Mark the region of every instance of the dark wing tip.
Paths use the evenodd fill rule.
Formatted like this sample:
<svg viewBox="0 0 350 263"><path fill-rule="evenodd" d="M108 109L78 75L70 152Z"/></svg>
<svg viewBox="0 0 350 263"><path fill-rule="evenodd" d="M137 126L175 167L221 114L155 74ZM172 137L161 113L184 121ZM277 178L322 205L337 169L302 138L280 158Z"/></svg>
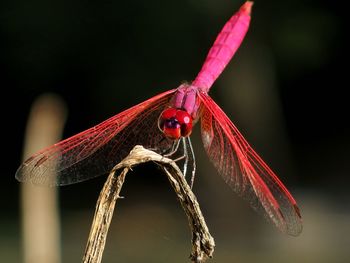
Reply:
<svg viewBox="0 0 350 263"><path fill-rule="evenodd" d="M295 211L299 218L299 219L303 218L301 216L301 213L299 208L295 203L293 207Z"/></svg>
<svg viewBox="0 0 350 263"><path fill-rule="evenodd" d="M48 158L45 154L44 156L33 156L28 159L20 165L15 174L15 177L19 182L32 184L33 185L37 185L53 187L58 185L56 176L51 176L48 174L44 173L45 168L43 165ZM34 158L37 157L39 158Z"/></svg>
<svg viewBox="0 0 350 263"><path fill-rule="evenodd" d="M295 214L293 217L293 221L289 222L289 223L287 226L286 233L290 235L295 237L300 235L302 231L303 227L302 223L302 219L299 207L298 208L297 204L294 204L292 208L294 209Z"/></svg>

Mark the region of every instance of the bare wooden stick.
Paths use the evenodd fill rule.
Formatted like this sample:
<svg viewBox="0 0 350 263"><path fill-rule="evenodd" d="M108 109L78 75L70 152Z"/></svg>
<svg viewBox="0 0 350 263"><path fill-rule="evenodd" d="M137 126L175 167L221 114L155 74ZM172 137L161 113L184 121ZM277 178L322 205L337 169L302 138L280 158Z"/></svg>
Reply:
<svg viewBox="0 0 350 263"><path fill-rule="evenodd" d="M210 234L196 198L181 172L174 161L164 157L152 151L145 149L141 146L135 146L127 157L113 168L101 192L97 202L95 214L83 259L83 263L97 263L101 262L104 248L108 231L116 201L118 198L127 173L133 166L147 162L152 161L159 165L166 174L187 216L192 233L192 251L190 257L191 261L197 263L205 262L213 254L215 245L213 237ZM115 176L116 170L123 169L119 176Z"/></svg>
<svg viewBox="0 0 350 263"><path fill-rule="evenodd" d="M167 167L165 166L161 166L167 175L170 182L173 187L184 210L187 216L192 233L192 250L190 258L192 262L198 263L205 262L209 256L211 258L214 251L215 243L213 238L210 234L196 198L181 172L177 166L171 166Z"/></svg>
<svg viewBox="0 0 350 263"><path fill-rule="evenodd" d="M129 169L128 168L124 168L120 175L116 177L115 172L117 170L112 170L99 196L97 203L94 217L89 236L86 248L83 259L83 263L97 263L101 262L105 245L107 235L114 209L116 201L118 198L127 173Z"/></svg>

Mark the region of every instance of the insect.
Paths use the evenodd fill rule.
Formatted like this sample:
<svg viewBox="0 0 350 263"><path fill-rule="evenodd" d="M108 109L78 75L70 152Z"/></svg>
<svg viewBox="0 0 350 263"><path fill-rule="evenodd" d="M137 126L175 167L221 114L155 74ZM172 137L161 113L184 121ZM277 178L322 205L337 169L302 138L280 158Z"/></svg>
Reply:
<svg viewBox="0 0 350 263"><path fill-rule="evenodd" d="M202 140L209 158L228 185L241 196L249 201L252 207L263 214L283 232L295 236L301 232L302 228L301 215L295 200L275 174L252 148L223 111L208 94L209 90L214 82L224 69L240 45L249 27L252 2L247 1L240 8L226 23L214 42L198 75L191 83L185 83L176 88L157 95L137 105L126 110L87 130L53 145L37 153L24 162L17 170L16 177L19 181L48 185L65 185L80 182L109 172L115 164L125 157L134 146L138 144L167 156L174 156L178 153L185 156L183 172L185 174L191 171L192 175L191 183L193 184L195 169L195 160L190 138L193 126L200 121Z"/></svg>

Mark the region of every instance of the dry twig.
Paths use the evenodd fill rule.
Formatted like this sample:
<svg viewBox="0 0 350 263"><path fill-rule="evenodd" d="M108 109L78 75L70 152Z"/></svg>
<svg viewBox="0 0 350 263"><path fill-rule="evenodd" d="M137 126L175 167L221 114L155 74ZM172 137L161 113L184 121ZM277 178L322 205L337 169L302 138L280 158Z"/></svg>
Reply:
<svg viewBox="0 0 350 263"><path fill-rule="evenodd" d="M111 221L116 201L118 198L127 173L133 166L147 162L152 161L159 165L166 174L177 195L180 202L187 216L192 233L192 249L190 257L191 261L198 263L204 262L213 255L215 245L213 237L210 234L196 198L181 172L174 161L164 157L152 151L145 149L141 146L135 146L127 157L113 168L101 192L97 202L95 214L83 259L83 263L97 263L101 262L109 226ZM120 174L116 176L116 170L123 170Z"/></svg>

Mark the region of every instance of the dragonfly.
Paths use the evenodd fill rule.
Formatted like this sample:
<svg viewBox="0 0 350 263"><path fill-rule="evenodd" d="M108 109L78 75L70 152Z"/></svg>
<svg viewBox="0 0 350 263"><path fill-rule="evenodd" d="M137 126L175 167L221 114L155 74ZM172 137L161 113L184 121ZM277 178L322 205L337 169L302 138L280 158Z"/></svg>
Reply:
<svg viewBox="0 0 350 263"><path fill-rule="evenodd" d="M248 30L251 17L252 1L247 1L239 9L225 24L211 48L199 73L191 83L183 83L179 87L161 93L108 119L93 127L55 144L35 154L24 162L17 170L16 177L19 181L42 185L58 186L76 183L107 173L120 161L129 154L130 150L136 145L141 145L163 155L173 157L178 154L185 156L184 161L183 174L192 173L191 184L193 184L195 169L195 159L190 137L194 125L200 122L202 141L208 157L224 180L236 193L248 201L255 210L262 214L282 232L294 236L299 235L302 230L302 221L300 211L295 200L277 176L253 149L225 113L208 94L214 82L218 78L241 44Z"/></svg>

